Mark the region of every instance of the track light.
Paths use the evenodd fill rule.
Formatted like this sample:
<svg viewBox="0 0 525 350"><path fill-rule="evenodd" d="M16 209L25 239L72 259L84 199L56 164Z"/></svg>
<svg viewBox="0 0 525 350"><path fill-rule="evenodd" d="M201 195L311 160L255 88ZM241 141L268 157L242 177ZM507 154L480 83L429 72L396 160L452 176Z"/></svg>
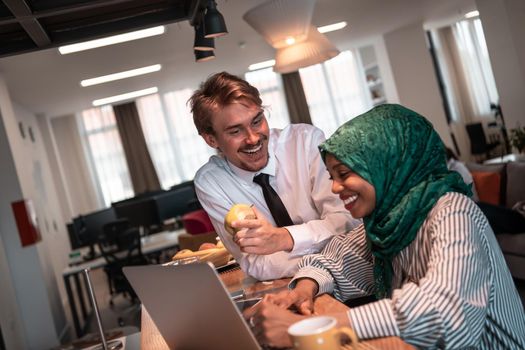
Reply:
<svg viewBox="0 0 525 350"><path fill-rule="evenodd" d="M194 50L194 53L196 62L203 62L211 60L215 58L215 56L214 51L206 51Z"/></svg>
<svg viewBox="0 0 525 350"><path fill-rule="evenodd" d="M217 10L216 6L216 2L213 0L209 0L208 3L206 13L204 17L204 26L205 38L213 38L222 36L228 33L225 22L224 18L221 13Z"/></svg>
<svg viewBox="0 0 525 350"><path fill-rule="evenodd" d="M215 47L214 40L214 38L206 38L204 35L204 26L201 22L201 24L195 26L195 32L194 47L193 45L194 50L205 51L213 51Z"/></svg>

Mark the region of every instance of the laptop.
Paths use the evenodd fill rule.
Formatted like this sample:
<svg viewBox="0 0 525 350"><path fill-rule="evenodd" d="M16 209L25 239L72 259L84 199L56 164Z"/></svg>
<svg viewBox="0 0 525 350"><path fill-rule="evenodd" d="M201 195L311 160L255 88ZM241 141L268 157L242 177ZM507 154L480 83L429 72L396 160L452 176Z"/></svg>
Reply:
<svg viewBox="0 0 525 350"><path fill-rule="evenodd" d="M124 267L123 271L125 275L160 332L170 349L261 349L258 343L214 268L206 263L195 263L185 265L171 266L153 265Z"/></svg>

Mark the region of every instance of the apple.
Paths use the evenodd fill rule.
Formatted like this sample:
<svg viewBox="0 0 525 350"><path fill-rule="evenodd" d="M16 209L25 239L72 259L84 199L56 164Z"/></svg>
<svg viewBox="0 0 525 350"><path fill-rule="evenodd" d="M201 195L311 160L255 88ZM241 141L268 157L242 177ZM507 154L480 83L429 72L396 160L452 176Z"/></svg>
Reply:
<svg viewBox="0 0 525 350"><path fill-rule="evenodd" d="M215 244L206 242L204 243L202 243L198 249L200 251L205 250L218 248L217 247Z"/></svg>
<svg viewBox="0 0 525 350"><path fill-rule="evenodd" d="M239 220L245 220L256 219L256 215L250 205L244 204L234 204L231 208L225 217L224 224L225 229L233 236L238 230L231 226L232 222Z"/></svg>

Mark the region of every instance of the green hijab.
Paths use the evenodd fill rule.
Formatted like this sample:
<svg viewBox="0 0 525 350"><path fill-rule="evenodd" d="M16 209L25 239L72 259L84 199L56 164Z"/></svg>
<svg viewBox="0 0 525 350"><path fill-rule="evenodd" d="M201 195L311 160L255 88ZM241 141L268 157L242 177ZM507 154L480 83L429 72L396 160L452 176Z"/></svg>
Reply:
<svg viewBox="0 0 525 350"><path fill-rule="evenodd" d="M324 161L326 153L333 154L337 159L372 185L376 192L375 208L369 216L363 217L368 245L374 256L374 274L377 297L383 298L391 294L392 266L392 259L415 239L416 234L429 212L441 196L448 192L456 192L471 195L471 191L457 172L451 172L447 169L444 145L430 123L424 117L402 106L385 104L374 108L342 125L331 137L319 146Z"/></svg>

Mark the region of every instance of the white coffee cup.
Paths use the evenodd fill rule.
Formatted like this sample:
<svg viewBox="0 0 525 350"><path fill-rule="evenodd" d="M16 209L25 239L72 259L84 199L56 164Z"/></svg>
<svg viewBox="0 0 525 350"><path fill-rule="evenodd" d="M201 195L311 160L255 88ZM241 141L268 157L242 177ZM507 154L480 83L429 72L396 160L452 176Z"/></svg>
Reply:
<svg viewBox="0 0 525 350"><path fill-rule="evenodd" d="M302 320L291 325L288 329L288 333L292 338L294 349L299 350L337 350L341 348L343 336L345 335L350 339L352 347L355 348L358 342L357 337L352 329L345 327L336 327L337 323L335 317L325 316L317 316Z"/></svg>

